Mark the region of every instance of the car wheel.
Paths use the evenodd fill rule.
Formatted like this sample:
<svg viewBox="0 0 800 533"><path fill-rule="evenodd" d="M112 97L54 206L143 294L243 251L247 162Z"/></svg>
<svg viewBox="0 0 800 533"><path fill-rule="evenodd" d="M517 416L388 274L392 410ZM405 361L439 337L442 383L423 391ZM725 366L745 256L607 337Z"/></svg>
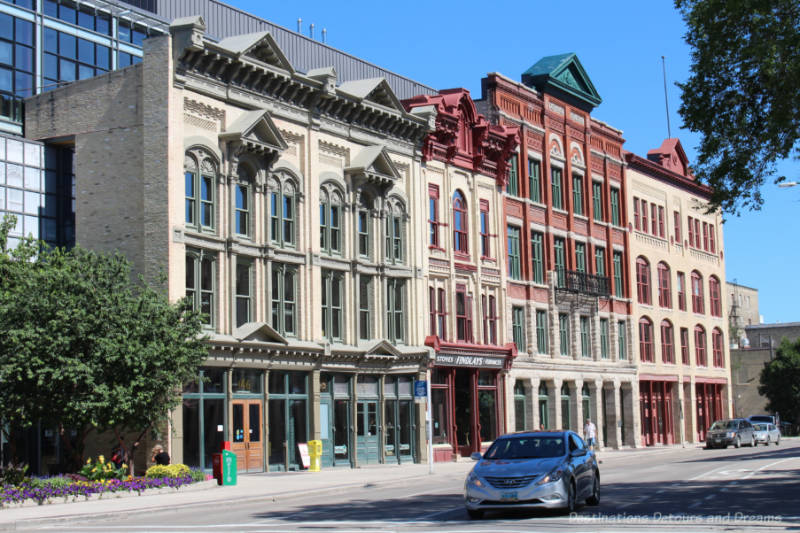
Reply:
<svg viewBox="0 0 800 533"><path fill-rule="evenodd" d="M765 442L765 446L767 446L768 447L771 441L771 438L768 436Z"/></svg>
<svg viewBox="0 0 800 533"><path fill-rule="evenodd" d="M481 510L477 510L467 509L467 511L469 518L474 520L481 519L483 516L484 512Z"/></svg>
<svg viewBox="0 0 800 533"><path fill-rule="evenodd" d="M776 446L780 444L780 437L776 440L775 444Z"/></svg>
<svg viewBox="0 0 800 533"><path fill-rule="evenodd" d="M756 446L756 441L754 436L751 436L751 438L750 447L752 448Z"/></svg>
<svg viewBox="0 0 800 533"><path fill-rule="evenodd" d="M576 506L576 489L575 482L571 481L569 485L568 492L567 505L566 503L565 511L569 514L574 513Z"/></svg>
<svg viewBox="0 0 800 533"><path fill-rule="evenodd" d="M594 481L591 495L586 501L587 504L593 506L599 505L600 501L600 486L599 475L594 475Z"/></svg>
<svg viewBox="0 0 800 533"><path fill-rule="evenodd" d="M741 445L741 441L739 436L737 435L734 441L734 447L738 449Z"/></svg>

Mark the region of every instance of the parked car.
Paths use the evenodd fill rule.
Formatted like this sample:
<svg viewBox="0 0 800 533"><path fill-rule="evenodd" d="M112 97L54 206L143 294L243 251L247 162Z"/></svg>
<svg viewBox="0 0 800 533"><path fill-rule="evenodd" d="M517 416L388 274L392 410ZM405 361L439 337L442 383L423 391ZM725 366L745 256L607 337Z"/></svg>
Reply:
<svg viewBox="0 0 800 533"><path fill-rule="evenodd" d="M759 423L770 423L774 425L778 426L779 422L776 416L770 415L752 415L746 419L752 424Z"/></svg>
<svg viewBox="0 0 800 533"><path fill-rule="evenodd" d="M732 444L735 448L739 448L743 444L754 447L756 442L753 427L750 422L744 419L726 419L716 421L712 424L707 433L706 438L706 449L710 448L721 447L725 448Z"/></svg>
<svg viewBox="0 0 800 533"><path fill-rule="evenodd" d="M572 512L581 501L596 506L600 500L600 478L598 464L594 453L576 433L569 431L541 431L509 434L498 437L484 455L476 453L472 456L477 462L466 478L464 491L465 505L470 518L477 519L483 516L484 511L517 508L562 508L567 512Z"/></svg>
<svg viewBox="0 0 800 533"><path fill-rule="evenodd" d="M768 446L771 442L779 446L781 433L774 424L770 423L753 423L756 444L763 443Z"/></svg>

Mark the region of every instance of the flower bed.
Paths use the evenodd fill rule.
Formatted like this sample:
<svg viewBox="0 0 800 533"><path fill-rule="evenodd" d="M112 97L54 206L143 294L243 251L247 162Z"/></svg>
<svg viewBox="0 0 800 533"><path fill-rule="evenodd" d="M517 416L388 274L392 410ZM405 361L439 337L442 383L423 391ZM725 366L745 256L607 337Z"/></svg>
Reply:
<svg viewBox="0 0 800 533"><path fill-rule="evenodd" d="M92 495L102 495L107 493L126 492L140 493L148 489L168 488L176 488L196 482L190 474L179 478L141 478L137 477L124 480L115 479L99 481L76 481L62 486L45 484L41 486L35 482L27 481L15 486L9 485L3 485L0 489L0 506L24 502L30 500L42 504L47 502L75 500L81 497L87 498Z"/></svg>

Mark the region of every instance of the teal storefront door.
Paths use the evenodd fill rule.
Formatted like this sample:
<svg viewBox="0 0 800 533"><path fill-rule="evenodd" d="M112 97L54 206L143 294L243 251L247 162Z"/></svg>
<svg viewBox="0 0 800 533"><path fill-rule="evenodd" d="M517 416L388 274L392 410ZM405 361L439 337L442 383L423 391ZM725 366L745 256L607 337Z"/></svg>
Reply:
<svg viewBox="0 0 800 533"><path fill-rule="evenodd" d="M358 461L358 465L371 464L376 464L380 462L380 452L379 445L380 439L379 430L378 401L374 400L357 401L356 418L357 431L356 433Z"/></svg>
<svg viewBox="0 0 800 533"><path fill-rule="evenodd" d="M384 381L383 397L384 401L383 423L384 431L384 463L390 463L413 462L415 453L413 445L416 431L412 390L413 376L385 376Z"/></svg>
<svg viewBox="0 0 800 533"><path fill-rule="evenodd" d="M269 436L267 453L270 471L297 470L303 468L297 445L308 441L308 425L307 374L302 372L292 372L270 371L269 378L268 427Z"/></svg>

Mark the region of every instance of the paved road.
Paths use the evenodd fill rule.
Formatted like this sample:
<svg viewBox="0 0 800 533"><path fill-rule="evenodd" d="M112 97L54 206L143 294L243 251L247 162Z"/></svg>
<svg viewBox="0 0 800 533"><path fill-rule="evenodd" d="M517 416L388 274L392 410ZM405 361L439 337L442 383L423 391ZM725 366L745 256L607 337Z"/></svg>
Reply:
<svg viewBox="0 0 800 533"><path fill-rule="evenodd" d="M470 463L424 480L406 480L390 486L368 485L346 491L278 499L131 515L113 520L72 521L39 526L21 531L106 532L119 533L208 531L212 533L232 531L273 533L302 531L383 532L396 531L479 532L594 531L598 530L636 532L657 529L661 531L768 531L800 528L800 441L783 441L780 446L718 450L669 448L600 454L602 483L601 504L596 507L583 507L571 517L551 512L489 514L481 521L470 521L462 507L463 480Z"/></svg>

